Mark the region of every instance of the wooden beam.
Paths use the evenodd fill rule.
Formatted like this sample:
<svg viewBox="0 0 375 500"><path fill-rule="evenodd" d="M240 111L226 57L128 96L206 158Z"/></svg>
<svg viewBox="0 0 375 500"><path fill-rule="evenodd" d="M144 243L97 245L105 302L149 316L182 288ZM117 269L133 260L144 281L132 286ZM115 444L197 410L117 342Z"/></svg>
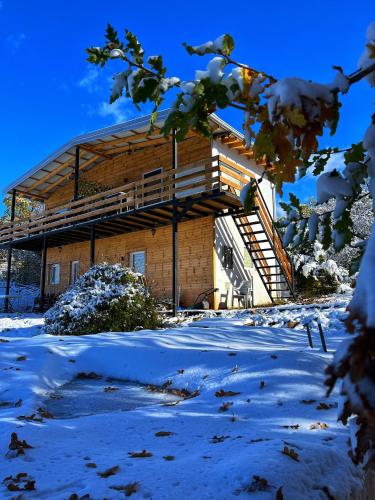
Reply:
<svg viewBox="0 0 375 500"><path fill-rule="evenodd" d="M63 163L53 171L44 177L40 179L35 183L28 188L29 190L33 190L38 186L43 183L48 179L53 176L58 174L59 172L67 167L71 166L75 161L75 155L71 158Z"/></svg>
<svg viewBox="0 0 375 500"><path fill-rule="evenodd" d="M49 192L52 189L56 186L63 182L71 176L71 172L69 172L69 173L65 175L60 179L59 179L53 183L49 184L47 188L43 191L40 191L42 195ZM99 156L95 156L80 165L80 171L90 165L94 162L99 158Z"/></svg>
<svg viewBox="0 0 375 500"><path fill-rule="evenodd" d="M85 144L83 146L81 143L80 147L81 149L96 155L99 156L101 156L108 159L112 159L112 157L111 155L104 152L102 152L98 150L94 147L89 146Z"/></svg>
<svg viewBox="0 0 375 500"><path fill-rule="evenodd" d="M147 132L130 135L125 137L121 137L114 139L110 141L104 141L98 144L94 144L93 147L99 151L109 146L120 144L128 143L135 140L144 139L148 139L148 138L152 139L152 135L161 135L160 133L160 129L155 129L155 130L151 135Z"/></svg>

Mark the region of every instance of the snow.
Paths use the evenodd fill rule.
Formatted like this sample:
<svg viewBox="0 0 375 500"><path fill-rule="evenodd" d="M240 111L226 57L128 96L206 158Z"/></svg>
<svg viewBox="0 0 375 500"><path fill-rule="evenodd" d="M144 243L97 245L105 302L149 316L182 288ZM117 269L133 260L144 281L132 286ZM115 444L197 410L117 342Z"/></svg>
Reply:
<svg viewBox="0 0 375 500"><path fill-rule="evenodd" d="M334 98L329 86L304 80L299 78L290 77L278 80L268 88L266 97L269 99L267 103L269 116L271 120L276 120L282 110L286 108L294 108L306 112L310 121L314 121L320 114L321 106L322 102L330 106L334 102ZM308 99L310 106L304 106L304 99Z"/></svg>
<svg viewBox="0 0 375 500"><path fill-rule="evenodd" d="M324 369L331 360L333 351L345 336L343 323L347 299L332 304L271 308L255 311L228 312L221 318L207 318L201 321L186 321L181 328L123 333L106 333L81 337L46 335L41 330L42 317L38 316L0 316L0 338L9 342L1 342L0 361L0 432L1 454L5 457L12 431L32 446L21 456L0 460L0 479L23 471L35 479L36 492L26 492L24 498L65 499L75 492L79 497L89 493L94 500L124 498L124 493L110 488L138 481L139 489L134 498L169 499L173 498L226 499L238 496L273 499L279 487L287 500L326 498L324 488L336 499L351 499L362 488L362 475L347 455L350 430L337 422L337 394L324 398ZM171 381L171 387L199 391L199 395L173 406L152 405L129 411L114 411L76 418L52 419L44 418L42 422L19 420L17 416L33 414L42 406L46 395L72 380L80 372L94 372L103 376L158 385ZM323 324L329 352L324 354L317 341L314 350L308 347L304 323L318 317ZM120 468L115 475L103 479L97 473L115 466ZM153 453L149 458L132 458L128 453L143 450ZM0 490L2 499L13 496L2 483ZM294 318L300 322L294 328L285 328L286 321ZM297 461L284 453L291 449L298 454ZM240 393L217 397L221 390ZM158 431L172 432L170 436L156 437ZM254 477L266 478L268 487ZM323 402L328 409L316 409ZM314 342L319 338L313 327ZM22 399L21 407L14 405Z"/></svg>
<svg viewBox="0 0 375 500"><path fill-rule="evenodd" d="M358 64L360 69L364 69L370 66L375 63L374 52L375 48L375 22L372 22L368 27L366 33L367 42L364 50L359 60ZM366 77L371 86L375 86L375 70Z"/></svg>

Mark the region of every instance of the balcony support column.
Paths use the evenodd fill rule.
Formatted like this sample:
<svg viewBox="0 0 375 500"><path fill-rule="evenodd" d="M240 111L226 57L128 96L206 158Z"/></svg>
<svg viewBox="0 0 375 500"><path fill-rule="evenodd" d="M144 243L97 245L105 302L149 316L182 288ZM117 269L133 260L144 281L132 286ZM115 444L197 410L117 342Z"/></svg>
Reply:
<svg viewBox="0 0 375 500"><path fill-rule="evenodd" d="M44 236L43 241L42 255L41 268L40 292L40 301L39 308L40 312L43 312L44 308L45 300L45 292L46 278L47 256L47 238L48 237Z"/></svg>
<svg viewBox="0 0 375 500"><path fill-rule="evenodd" d="M95 224L92 224L90 227L90 267L92 267L95 263Z"/></svg>
<svg viewBox="0 0 375 500"><path fill-rule="evenodd" d="M5 297L4 311L7 313L9 310L9 299L11 280L11 275L12 253L12 248L11 243L8 249L7 262L6 282ZM13 223L15 218L16 198L17 192L14 188L12 191L11 207L10 218L10 222Z"/></svg>
<svg viewBox="0 0 375 500"><path fill-rule="evenodd" d="M74 201L78 200L79 196L79 176L80 156L80 148L78 145L75 150L75 154L74 175L74 190L73 199Z"/></svg>
<svg viewBox="0 0 375 500"><path fill-rule="evenodd" d="M179 291L178 268L178 216L176 195L174 191L173 195L173 208L172 231L172 296L173 312L173 316L177 316L177 309L179 305ZM172 133L172 166L173 170L177 169L178 165L178 150L176 136L176 130L174 129ZM173 184L174 190L176 186ZM174 178L175 180L175 173Z"/></svg>

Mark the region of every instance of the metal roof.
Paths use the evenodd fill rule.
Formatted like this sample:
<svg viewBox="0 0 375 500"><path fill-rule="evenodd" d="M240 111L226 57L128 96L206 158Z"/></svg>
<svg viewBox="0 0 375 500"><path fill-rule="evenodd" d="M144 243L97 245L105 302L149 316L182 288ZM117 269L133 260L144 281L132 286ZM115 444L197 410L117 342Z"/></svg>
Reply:
<svg viewBox="0 0 375 500"><path fill-rule="evenodd" d="M116 152L110 148L106 148L105 142L116 141L117 145L121 146L121 139L124 139L123 144L129 144L132 136L146 133L149 127L149 122L151 115L144 116L77 136L66 143L20 177L6 187L3 191L7 193L14 189L25 194L37 197L42 193L48 192L48 196L56 189L69 180L75 160L75 147L81 145L80 158L81 165L87 165L86 171L104 160L102 156L98 156L96 151L90 151L90 147L100 146L103 157L109 151ZM221 130L235 135L242 140L244 136L213 113L209 119ZM170 108L159 112L155 125L160 128L169 114ZM151 134L153 139L162 139L162 135L156 132ZM138 146L143 140L134 142L130 143ZM88 149L83 149L86 144ZM145 138L143 142L148 142Z"/></svg>

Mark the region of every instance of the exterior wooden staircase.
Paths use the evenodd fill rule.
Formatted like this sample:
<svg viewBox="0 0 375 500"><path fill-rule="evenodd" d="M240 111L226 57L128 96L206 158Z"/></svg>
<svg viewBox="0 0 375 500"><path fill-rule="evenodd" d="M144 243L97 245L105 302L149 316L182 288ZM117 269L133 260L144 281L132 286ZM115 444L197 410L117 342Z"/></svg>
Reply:
<svg viewBox="0 0 375 500"><path fill-rule="evenodd" d="M278 231L260 190L258 182L258 188L255 195L254 210L249 214L245 214L242 210L233 214L233 219L243 240L244 244L248 251L265 287L270 298L273 304L277 300L295 299L293 265L283 245L281 236Z"/></svg>

